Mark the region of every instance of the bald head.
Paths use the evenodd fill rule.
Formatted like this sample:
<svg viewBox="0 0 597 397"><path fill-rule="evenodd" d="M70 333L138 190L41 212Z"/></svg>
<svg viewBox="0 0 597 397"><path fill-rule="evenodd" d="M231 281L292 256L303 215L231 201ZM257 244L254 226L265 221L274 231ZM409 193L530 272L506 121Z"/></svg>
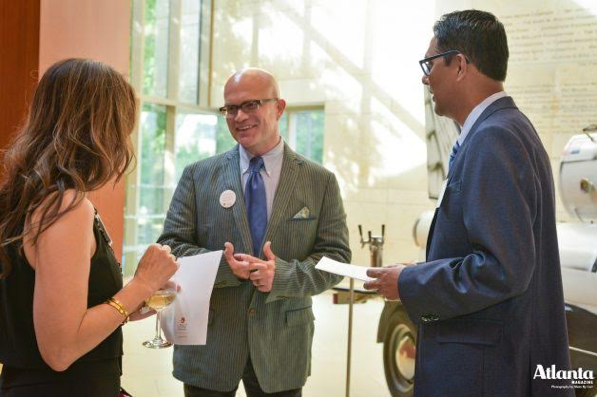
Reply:
<svg viewBox="0 0 597 397"><path fill-rule="evenodd" d="M255 87L258 87L265 92L266 92L269 97L274 98L279 98L279 86L274 76L266 70L252 67L251 68L247 68L234 72L227 80L224 90L224 95L226 98L226 93L242 84L249 84Z"/></svg>
<svg viewBox="0 0 597 397"><path fill-rule="evenodd" d="M226 120L230 131L235 140L246 150L256 156L260 156L268 152L280 142L278 122L282 115L286 106L285 100L279 98L279 89L276 80L272 74L262 69L254 68L248 68L236 72L229 77L224 88L224 94L225 106L235 110L226 112Z"/></svg>

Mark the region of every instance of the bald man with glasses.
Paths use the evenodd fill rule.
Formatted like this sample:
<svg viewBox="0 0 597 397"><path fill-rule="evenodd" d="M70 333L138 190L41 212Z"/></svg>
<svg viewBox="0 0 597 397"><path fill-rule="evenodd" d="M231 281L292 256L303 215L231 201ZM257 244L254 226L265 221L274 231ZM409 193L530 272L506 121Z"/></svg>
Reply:
<svg viewBox="0 0 597 397"><path fill-rule="evenodd" d="M323 255L342 262L350 262L351 256L345 215L337 181L333 173L292 151L280 136L278 123L286 107L285 101L280 98L278 84L271 74L261 69L251 68L234 73L227 81L224 91L225 105L219 109L225 117L231 134L238 143L231 151L186 166L173 198L159 242L169 245L176 256L182 257L225 248L211 299L206 346L174 346L174 376L184 383L185 396L234 396L241 378L248 396L301 396L302 388L310 374L311 349L314 327L311 296L329 289L340 281L340 277L316 270L315 265Z"/></svg>

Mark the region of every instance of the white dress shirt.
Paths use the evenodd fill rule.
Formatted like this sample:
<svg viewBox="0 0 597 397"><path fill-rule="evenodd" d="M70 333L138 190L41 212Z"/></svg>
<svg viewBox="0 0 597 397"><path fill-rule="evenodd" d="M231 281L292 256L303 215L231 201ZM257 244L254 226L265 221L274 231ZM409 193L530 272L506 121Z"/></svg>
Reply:
<svg viewBox="0 0 597 397"><path fill-rule="evenodd" d="M495 93L485 99L474 108L468 116L461 130L458 140L457 139L458 143L461 147L472 127L475 123L484 110L488 107L494 102L499 99L508 96L504 90L499 92Z"/></svg>

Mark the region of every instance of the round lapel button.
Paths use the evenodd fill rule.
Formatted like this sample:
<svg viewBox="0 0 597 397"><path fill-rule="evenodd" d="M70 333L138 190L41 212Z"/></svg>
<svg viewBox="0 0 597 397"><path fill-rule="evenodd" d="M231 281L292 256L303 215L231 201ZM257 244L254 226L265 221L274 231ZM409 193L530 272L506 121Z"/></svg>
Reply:
<svg viewBox="0 0 597 397"><path fill-rule="evenodd" d="M233 206L235 204L236 200L236 195L234 191L230 190L225 190L225 191L221 193L219 200L222 207L225 208L229 208Z"/></svg>

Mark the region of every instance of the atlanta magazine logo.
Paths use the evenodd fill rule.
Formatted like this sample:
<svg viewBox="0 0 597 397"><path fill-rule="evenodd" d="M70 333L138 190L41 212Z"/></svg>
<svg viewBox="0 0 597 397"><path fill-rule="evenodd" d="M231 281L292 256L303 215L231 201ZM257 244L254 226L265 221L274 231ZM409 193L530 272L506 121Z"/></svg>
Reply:
<svg viewBox="0 0 597 397"><path fill-rule="evenodd" d="M594 372L591 370L583 370L583 368L579 368L575 370L557 370L555 365L545 368L542 364L538 364L532 379L555 380L567 380L571 383L567 385L552 385L552 388L577 388L581 389L584 388L589 389L593 386L595 378Z"/></svg>

